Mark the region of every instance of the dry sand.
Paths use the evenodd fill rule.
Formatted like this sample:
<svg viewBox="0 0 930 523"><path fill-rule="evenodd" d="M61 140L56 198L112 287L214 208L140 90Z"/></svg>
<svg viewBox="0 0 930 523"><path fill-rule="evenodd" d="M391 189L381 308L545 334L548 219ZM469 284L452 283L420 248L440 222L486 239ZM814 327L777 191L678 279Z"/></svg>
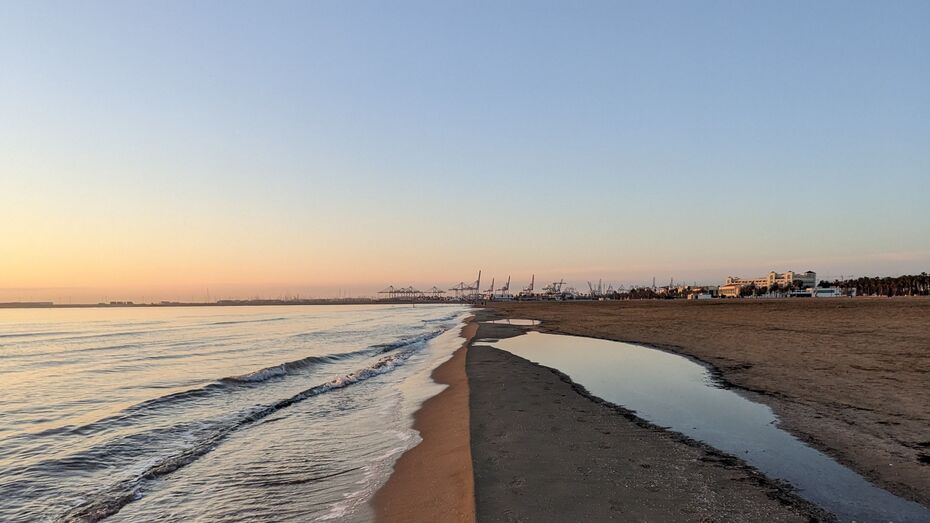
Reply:
<svg viewBox="0 0 930 523"><path fill-rule="evenodd" d="M475 334L478 325L470 321L461 334L467 339L451 358L433 371L432 380L449 386L442 392L426 401L415 415L414 429L420 432L423 441L400 457L386 485L376 493L373 503L378 519L384 521L425 522L475 522L472 463L469 435L469 385L465 370L467 343Z"/></svg>
<svg viewBox="0 0 930 523"><path fill-rule="evenodd" d="M757 401L769 404L781 418L783 427L892 492L930 507L930 299L914 298L839 298L825 299L695 301L561 302L496 303L488 305L502 317L540 319L543 332L570 334L653 345L701 359L717 368L722 379ZM472 395L473 420L477 409Z"/></svg>

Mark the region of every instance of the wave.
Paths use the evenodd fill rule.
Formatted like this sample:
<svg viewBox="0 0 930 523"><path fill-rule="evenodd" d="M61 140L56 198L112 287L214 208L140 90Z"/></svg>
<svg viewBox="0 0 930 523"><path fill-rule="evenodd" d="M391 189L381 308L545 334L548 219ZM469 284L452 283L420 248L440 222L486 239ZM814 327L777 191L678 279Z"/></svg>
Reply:
<svg viewBox="0 0 930 523"><path fill-rule="evenodd" d="M283 377L295 371L299 371L315 365L337 362L361 356L366 356L388 352L419 343L427 341L443 333L443 330L437 330L419 335L403 338L395 342L374 345L365 349L349 352L323 356L311 356L270 367L263 368L243 375L223 378L220 382L229 384L260 383L271 379Z"/></svg>
<svg viewBox="0 0 930 523"><path fill-rule="evenodd" d="M230 320L214 322L206 323L206 325L227 325L247 323L258 323L280 321L286 320L288 318L280 317L274 318L253 319L247 320Z"/></svg>
<svg viewBox="0 0 930 523"><path fill-rule="evenodd" d="M175 327L152 329L125 330L99 333L88 333L84 331L77 331L59 332L53 333L55 336L64 335L60 337L56 337L46 340L30 340L29 343L45 342L69 342L82 340L101 339L118 337L147 336L155 333L168 332L174 332L186 330L191 330L190 326L182 326L180 327ZM36 333L34 336L43 335L47 333Z"/></svg>
<svg viewBox="0 0 930 523"><path fill-rule="evenodd" d="M372 365L348 374L337 377L327 382L310 388L290 397L251 410L224 426L218 428L181 452L155 462L135 477L115 484L101 491L91 494L88 500L63 514L58 519L63 522L95 522L114 514L127 504L140 497L144 482L167 475L193 462L211 451L224 439L234 432L257 422L280 410L327 392L347 387L390 371L400 365L417 351L417 346L409 349L384 356Z"/></svg>
<svg viewBox="0 0 930 523"><path fill-rule="evenodd" d="M217 394L230 393L247 388L255 387L272 380L283 379L290 374L306 370L310 367L343 361L355 358L383 354L427 341L446 331L436 330L418 335L406 337L394 342L374 345L356 351L322 356L312 356L253 371L242 375L226 377L199 387L179 391L149 399L127 407L119 413L82 425L57 428L38 435L62 435L72 434L85 436L110 429L114 426L129 424L141 417L147 416L152 410L177 403L211 396ZM30 433L29 437L37 435Z"/></svg>
<svg viewBox="0 0 930 523"><path fill-rule="evenodd" d="M438 318L423 320L422 321L426 324L443 323L448 322L459 317L461 313L460 312L456 312L446 316Z"/></svg>
<svg viewBox="0 0 930 523"><path fill-rule="evenodd" d="M275 378L283 377L294 371L308 368L315 365L335 362L370 352L370 348L365 350L326 356L312 356L270 367L264 368L238 376L226 377L221 379L219 383L230 384L237 384L260 383Z"/></svg>
<svg viewBox="0 0 930 523"><path fill-rule="evenodd" d="M20 333L8 333L0 334L0 338L13 337L63 336L44 341L72 341L101 338L126 337L145 335L150 335L155 333L187 331L212 325L227 325L234 324L281 321L289 319L284 317L269 318L246 320L233 320L158 328L144 328L153 325L168 323L163 321L147 322L136 322L113 325L111 327L124 327L130 330L121 330L99 333L87 333L83 331L32 332Z"/></svg>
<svg viewBox="0 0 930 523"><path fill-rule="evenodd" d="M395 342L373 345L372 348L381 350L379 352L386 352L401 347L429 340L445 332L447 329L438 329L429 332L414 336L403 338Z"/></svg>
<svg viewBox="0 0 930 523"><path fill-rule="evenodd" d="M73 334L79 331L37 331L33 332L24 332L4 333L0 333L0 338L34 337L39 336L46 336Z"/></svg>
<svg viewBox="0 0 930 523"><path fill-rule="evenodd" d="M351 337L365 336L366 337L371 335L371 330L353 330L347 329L345 330L315 330L291 334L289 338L304 340L326 339L329 337L337 336L343 339Z"/></svg>

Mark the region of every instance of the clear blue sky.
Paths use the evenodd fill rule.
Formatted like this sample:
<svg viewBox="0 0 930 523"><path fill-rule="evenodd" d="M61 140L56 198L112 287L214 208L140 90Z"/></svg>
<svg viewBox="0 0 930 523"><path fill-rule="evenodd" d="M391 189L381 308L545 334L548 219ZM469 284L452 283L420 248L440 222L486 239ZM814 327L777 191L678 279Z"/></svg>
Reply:
<svg viewBox="0 0 930 523"><path fill-rule="evenodd" d="M632 283L660 279L715 281L726 275L813 269L822 275L889 274L930 269L930 2L28 2L0 1L0 222L5 240L0 250L0 297L45 297L37 287L169 296L209 285L231 295L303 288L322 296L340 288L362 291L407 282L444 285L470 277L477 267L499 277L599 278Z"/></svg>

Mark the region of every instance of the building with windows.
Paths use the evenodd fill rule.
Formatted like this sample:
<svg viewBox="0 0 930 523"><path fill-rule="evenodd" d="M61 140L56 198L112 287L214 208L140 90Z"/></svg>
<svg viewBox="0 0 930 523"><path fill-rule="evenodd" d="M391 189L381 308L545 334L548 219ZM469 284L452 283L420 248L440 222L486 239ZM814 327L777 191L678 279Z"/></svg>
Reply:
<svg viewBox="0 0 930 523"><path fill-rule="evenodd" d="M802 288L800 289L812 288L816 286L816 273L812 271L807 271L803 273L797 273L793 271L788 271L784 273L779 273L772 271L766 277L750 278L744 278L733 276L728 276L723 284L719 289L720 296L727 297L736 297L740 296L742 289L747 286L752 285L760 289L770 289L776 285L781 289Z"/></svg>

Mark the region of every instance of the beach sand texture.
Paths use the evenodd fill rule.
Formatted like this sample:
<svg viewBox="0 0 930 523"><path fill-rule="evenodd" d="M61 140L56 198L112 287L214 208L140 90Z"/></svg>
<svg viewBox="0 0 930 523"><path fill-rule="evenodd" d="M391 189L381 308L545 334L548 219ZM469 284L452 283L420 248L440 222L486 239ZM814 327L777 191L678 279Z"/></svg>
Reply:
<svg viewBox="0 0 930 523"><path fill-rule="evenodd" d="M698 358L717 367L723 380L744 390L751 399L769 404L781 418L783 428L896 494L930 506L930 299L839 298L835 299L737 300L702 302L670 301L492 303L488 305L500 317L540 319L542 332L578 335L652 345ZM478 404L474 398L484 390L472 378L472 415L492 407Z"/></svg>
<svg viewBox="0 0 930 523"><path fill-rule="evenodd" d="M472 462L469 438L469 385L465 370L467 344L477 331L477 323L469 322L463 329L462 334L466 340L450 359L435 369L432 375L433 381L449 386L437 395L427 400L415 415L414 429L419 431L423 440L420 444L403 454L395 465L393 473L384 487L376 493L372 503L379 521L430 522L475 522Z"/></svg>
<svg viewBox="0 0 930 523"><path fill-rule="evenodd" d="M482 323L468 354L467 368L471 390L471 434L475 476L476 512L479 521L805 521L829 519L823 512L741 462L697 442L646 423L624 410L595 400L561 374L480 342L482 338L499 339L523 333L520 328Z"/></svg>

